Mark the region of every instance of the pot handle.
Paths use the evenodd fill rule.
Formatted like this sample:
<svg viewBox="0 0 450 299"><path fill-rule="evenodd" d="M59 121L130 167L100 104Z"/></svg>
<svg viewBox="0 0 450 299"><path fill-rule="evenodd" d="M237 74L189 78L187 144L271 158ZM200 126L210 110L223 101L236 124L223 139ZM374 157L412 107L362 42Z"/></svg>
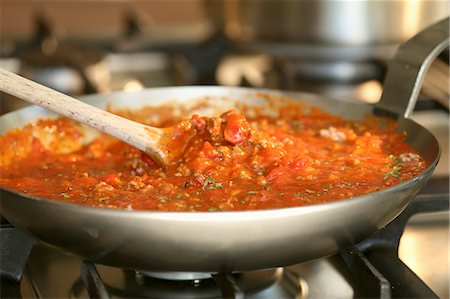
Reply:
<svg viewBox="0 0 450 299"><path fill-rule="evenodd" d="M394 114L398 117L408 118L412 113L420 91L426 73L429 67L436 57L449 46L449 17L437 23L428 27L400 46L394 57L388 64L388 69L383 86L383 92L380 101L376 104L374 113L378 114Z"/></svg>

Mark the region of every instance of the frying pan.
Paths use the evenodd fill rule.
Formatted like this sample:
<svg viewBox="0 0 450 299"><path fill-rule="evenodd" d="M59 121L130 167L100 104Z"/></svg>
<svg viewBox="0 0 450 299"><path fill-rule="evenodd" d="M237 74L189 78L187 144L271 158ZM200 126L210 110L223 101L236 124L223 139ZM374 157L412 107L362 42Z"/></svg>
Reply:
<svg viewBox="0 0 450 299"><path fill-rule="evenodd" d="M87 103L103 108L108 101L115 107L129 107L134 108L144 105L158 105L172 103L182 105L206 97L218 103L228 103L230 99L250 105L260 92L301 100L349 119L359 119L368 114L386 114L398 120L400 130L407 131L407 142L423 156L430 166L422 173L410 180L385 190L336 202L306 206L271 210L236 212L174 212L132 211L89 207L35 197L3 188L1 192L1 213L14 225L30 233L42 242L93 262L132 269L152 271L181 271L206 272L250 271L293 264L333 254L343 247L360 242L395 218L402 211L431 175L439 159L440 153L438 142L430 132L408 118L412 111L425 71L432 61L448 44L448 19L430 27L400 47L399 51L389 66L384 93L379 104L375 106L336 100L318 95L276 91L220 87L182 87L150 89L138 92L95 95L84 98ZM0 117L0 134L41 117L48 117L50 113L38 107L31 106Z"/></svg>

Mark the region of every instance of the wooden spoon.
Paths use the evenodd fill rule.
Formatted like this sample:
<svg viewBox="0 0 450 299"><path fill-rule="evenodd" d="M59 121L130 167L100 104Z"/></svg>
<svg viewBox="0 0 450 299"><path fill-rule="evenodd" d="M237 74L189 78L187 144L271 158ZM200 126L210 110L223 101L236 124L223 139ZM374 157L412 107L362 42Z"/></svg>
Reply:
<svg viewBox="0 0 450 299"><path fill-rule="evenodd" d="M82 102L76 99L10 72L0 68L0 91L10 94L26 101L37 105L100 130L123 141L144 152L161 166L166 166L177 159L184 149L185 145L192 136L194 132L186 132L180 133L177 127L157 128L141 124L108 112Z"/></svg>

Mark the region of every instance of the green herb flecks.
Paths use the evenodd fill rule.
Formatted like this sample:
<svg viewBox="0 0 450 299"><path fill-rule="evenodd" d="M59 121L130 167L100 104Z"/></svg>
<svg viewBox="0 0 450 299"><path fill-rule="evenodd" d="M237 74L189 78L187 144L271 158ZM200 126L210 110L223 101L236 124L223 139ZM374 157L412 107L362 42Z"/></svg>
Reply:
<svg viewBox="0 0 450 299"><path fill-rule="evenodd" d="M222 183L216 183L214 178L210 175L206 173L204 175L206 178L202 186L202 190L206 191L216 189L223 189L223 187Z"/></svg>
<svg viewBox="0 0 450 299"><path fill-rule="evenodd" d="M307 189L304 191L310 194L313 194L315 192L313 190Z"/></svg>
<svg viewBox="0 0 450 299"><path fill-rule="evenodd" d="M247 194L249 195L253 195L258 194L258 191L248 191Z"/></svg>
<svg viewBox="0 0 450 299"><path fill-rule="evenodd" d="M100 202L101 202L105 201L109 199L109 197L103 197L96 199Z"/></svg>
<svg viewBox="0 0 450 299"><path fill-rule="evenodd" d="M402 167L399 165L395 165L390 172L387 173L383 176L383 180L385 180L391 177L393 177L398 178L400 175L399 171Z"/></svg>
<svg viewBox="0 0 450 299"><path fill-rule="evenodd" d="M183 198L183 194L179 193L177 195L176 193L176 198L179 199Z"/></svg>
<svg viewBox="0 0 450 299"><path fill-rule="evenodd" d="M210 212L216 212L219 210L216 208L212 207L207 210Z"/></svg>

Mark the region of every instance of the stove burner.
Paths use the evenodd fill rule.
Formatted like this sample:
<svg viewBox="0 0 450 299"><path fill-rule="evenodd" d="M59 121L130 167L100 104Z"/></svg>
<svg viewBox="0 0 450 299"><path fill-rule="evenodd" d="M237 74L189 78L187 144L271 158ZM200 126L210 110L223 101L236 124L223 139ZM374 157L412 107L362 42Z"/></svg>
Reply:
<svg viewBox="0 0 450 299"><path fill-rule="evenodd" d="M185 281L189 280L198 281L206 279L210 279L212 278L211 273L201 272L157 272L143 271L141 272L137 272L139 273L143 276L147 276L153 278L168 280L175 281Z"/></svg>
<svg viewBox="0 0 450 299"><path fill-rule="evenodd" d="M246 296L264 289L268 289L273 285L285 284L286 275L282 268L242 273L223 274L177 272L143 272L116 268L99 265L95 266L88 262L83 262L80 269L81 275L73 284L69 294L71 298L84 298L86 291L90 298L102 298L119 297L134 298L138 297L153 298L221 298L249 298ZM295 290L297 295L299 290Z"/></svg>

